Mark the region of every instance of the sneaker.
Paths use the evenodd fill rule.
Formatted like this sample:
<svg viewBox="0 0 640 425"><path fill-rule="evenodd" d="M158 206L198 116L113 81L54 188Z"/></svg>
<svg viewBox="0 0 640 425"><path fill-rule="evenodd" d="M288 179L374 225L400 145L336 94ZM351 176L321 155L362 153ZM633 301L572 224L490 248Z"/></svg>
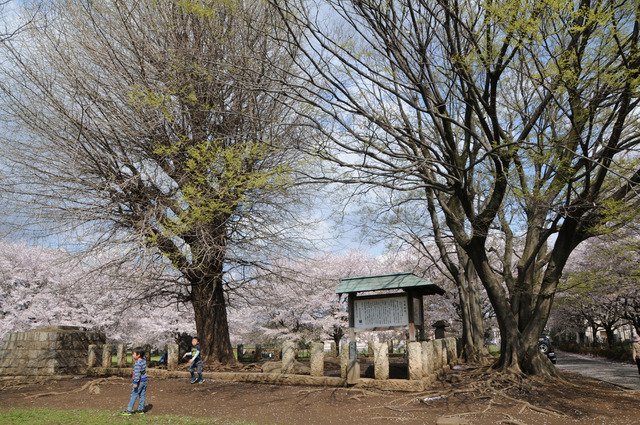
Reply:
<svg viewBox="0 0 640 425"><path fill-rule="evenodd" d="M205 379L203 378L199 380L198 383L201 384L205 382Z"/></svg>
<svg viewBox="0 0 640 425"><path fill-rule="evenodd" d="M195 379L194 377L190 382L191 384L195 384L197 381L196 377Z"/></svg>
<svg viewBox="0 0 640 425"><path fill-rule="evenodd" d="M134 412L134 414L139 415L144 415L145 413L145 411L143 410L138 410Z"/></svg>
<svg viewBox="0 0 640 425"><path fill-rule="evenodd" d="M130 416L134 413L132 412L127 410L123 410L125 411L120 412L120 415L125 416Z"/></svg>

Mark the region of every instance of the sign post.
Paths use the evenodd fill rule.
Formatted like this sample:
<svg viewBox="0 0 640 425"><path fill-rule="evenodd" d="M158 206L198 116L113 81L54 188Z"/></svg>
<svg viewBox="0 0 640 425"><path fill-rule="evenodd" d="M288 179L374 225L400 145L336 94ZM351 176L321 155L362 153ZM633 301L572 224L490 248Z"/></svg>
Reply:
<svg viewBox="0 0 640 425"><path fill-rule="evenodd" d="M347 384L353 385L357 383L360 375L360 367L357 356L356 333L366 331L375 331L405 329L409 331L409 342L417 341L417 329L420 339L424 339L424 323L423 296L436 294L443 295L444 291L436 285L410 273L398 273L386 275L366 276L342 279L336 293L348 295L348 306L349 328L348 334L349 346L348 360L346 368ZM358 296L358 292L378 292L374 295Z"/></svg>
<svg viewBox="0 0 640 425"><path fill-rule="evenodd" d="M357 345L355 335L355 322L353 314L352 314L356 296L355 294L348 294L349 316L349 361L347 367L347 385L353 385L357 384L360 377L360 366L357 355Z"/></svg>

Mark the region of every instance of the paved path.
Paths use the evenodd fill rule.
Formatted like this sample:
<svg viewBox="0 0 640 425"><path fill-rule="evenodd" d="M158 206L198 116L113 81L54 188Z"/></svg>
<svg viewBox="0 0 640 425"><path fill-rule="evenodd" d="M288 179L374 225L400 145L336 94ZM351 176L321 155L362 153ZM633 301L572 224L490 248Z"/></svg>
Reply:
<svg viewBox="0 0 640 425"><path fill-rule="evenodd" d="M607 359L565 352L556 350L557 360L556 368L579 373L593 378L607 382L628 390L640 390L640 376L637 368L634 363L628 363L614 362Z"/></svg>

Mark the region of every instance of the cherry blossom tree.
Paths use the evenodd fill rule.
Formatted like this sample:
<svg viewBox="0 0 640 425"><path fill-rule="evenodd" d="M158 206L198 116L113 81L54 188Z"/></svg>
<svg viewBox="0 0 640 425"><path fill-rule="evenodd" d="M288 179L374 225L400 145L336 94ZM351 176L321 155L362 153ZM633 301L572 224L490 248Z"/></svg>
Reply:
<svg viewBox="0 0 640 425"><path fill-rule="evenodd" d="M149 343L158 348L167 343L174 341L177 335L184 332L195 334L195 327L189 318L192 313L187 306L168 304L162 299L154 300L140 295L146 292L129 272L120 276L98 275L91 273L92 268L77 261L72 255L63 251L39 247L31 247L23 243L0 242L0 335L10 332L29 330L39 326L63 325L78 326L104 333L109 341L129 343Z"/></svg>
<svg viewBox="0 0 640 425"><path fill-rule="evenodd" d="M436 267L430 269L424 264L425 257L409 252L392 252L375 257L360 251L350 251L342 254L326 254L306 259L294 259L280 265L288 271L277 276L263 276L258 287L244 297L238 296L232 304L237 306L230 311L231 332L237 340L270 343L286 340L333 340L338 346L348 327L346 300L337 296L336 290L342 278L369 275L402 272L412 272L438 284L448 282L438 275ZM442 319L453 322L457 317L455 293L449 293L447 297L435 296L426 298L425 320L426 324ZM364 333L360 335L366 340L372 336Z"/></svg>
<svg viewBox="0 0 640 425"><path fill-rule="evenodd" d="M239 338L256 338L257 334L265 341L297 340L303 338L307 340L317 340L329 338L339 341L343 334L347 319L346 304L340 300L335 292L341 278L382 273L382 265L375 259L363 252L352 251L343 255L326 254L316 258L306 259L296 259L281 263L281 268L286 271L275 276L265 275L257 279L261 282L245 296L238 295L237 301L242 300L242 305L232 313L232 329L234 323L244 321L245 330L233 333Z"/></svg>
<svg viewBox="0 0 640 425"><path fill-rule="evenodd" d="M638 299L640 272L638 249L640 245L638 235L633 228L624 230L587 241L581 245L571 258L566 276L563 282L563 289L558 299L559 309L563 311L561 318L579 318L590 326L595 342L597 338L596 331L603 328L607 336L607 344L614 344L614 331L623 324L632 324L638 331L638 317L640 313L640 300Z"/></svg>
<svg viewBox="0 0 640 425"><path fill-rule="evenodd" d="M1 44L6 65L0 68L0 104L8 131L2 134L4 165L11 170L2 183L11 189L14 212L45 234L71 234L82 240L74 247L97 254L107 249L120 249L120 258L132 262L150 258L175 273L182 288L169 296L180 296L190 304L205 359L227 363L235 362L229 338L226 293L255 268L269 268L271 258L304 245L309 222L299 219L306 199L302 186L292 184L297 170L313 165L293 148L306 135L291 112L296 105L285 97L283 69L290 67L289 52L266 36L272 31L268 10L262 2L185 0L111 0L107 1L45 0L25 4L42 8L38 23L18 37ZM151 290L154 295L166 290L165 286Z"/></svg>

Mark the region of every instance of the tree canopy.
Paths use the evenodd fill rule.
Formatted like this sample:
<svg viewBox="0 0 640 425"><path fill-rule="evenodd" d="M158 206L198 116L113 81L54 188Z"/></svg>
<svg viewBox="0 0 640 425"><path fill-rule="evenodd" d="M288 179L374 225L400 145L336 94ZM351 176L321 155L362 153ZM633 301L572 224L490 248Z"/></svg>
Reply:
<svg viewBox="0 0 640 425"><path fill-rule="evenodd" d="M125 257L163 261L185 289L183 300L191 303L205 358L226 362L234 361L227 325L225 292L243 280L247 269L269 267L270 254L293 250L306 239L298 222L304 198L300 189L293 185L293 173L308 162L292 149L300 135L289 101L281 97L282 83L292 58L269 38L268 10L261 4L238 1L187 0L111 1L91 2L65 0L38 2L39 20L4 46L5 65L2 70L2 110L11 130L3 134L5 167L11 171L5 181L18 205L14 217L26 212L30 226L44 229L44 233L69 232L85 240L74 249L101 249L116 245Z"/></svg>
<svg viewBox="0 0 640 425"><path fill-rule="evenodd" d="M640 76L640 12L636 3L624 1L440 1L321 1L316 8L305 1L270 0L290 30L280 38L306 54L297 63L301 69L311 69L307 82L291 88L297 97L315 107L306 116L325 132L326 144L309 146L309 151L334 163L338 173L321 176L328 180L389 190L399 205L416 204L424 209L433 208L446 226L446 231L470 258L494 308L502 336L501 356L496 367L515 373L553 374L551 367L537 351L537 340L545 325L562 271L572 250L585 239L624 225L637 214L639 173L637 151L640 134L636 117ZM327 24L330 15L336 26Z"/></svg>

